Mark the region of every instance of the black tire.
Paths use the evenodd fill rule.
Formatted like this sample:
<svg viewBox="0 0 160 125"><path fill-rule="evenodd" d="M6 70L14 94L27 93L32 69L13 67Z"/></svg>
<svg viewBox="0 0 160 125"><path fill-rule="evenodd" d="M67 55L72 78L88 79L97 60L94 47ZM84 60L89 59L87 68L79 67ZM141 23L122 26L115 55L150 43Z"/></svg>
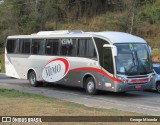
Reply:
<svg viewBox="0 0 160 125"><path fill-rule="evenodd" d="M118 92L118 94L122 95L126 94L126 91L122 91L124 92Z"/></svg>
<svg viewBox="0 0 160 125"><path fill-rule="evenodd" d="M87 93L91 95L95 95L97 93L95 81L93 78L94 77L90 77L86 79L85 82L85 88Z"/></svg>
<svg viewBox="0 0 160 125"><path fill-rule="evenodd" d="M34 71L31 71L29 74L29 81L32 86L36 87L40 86L39 85L36 79L36 75Z"/></svg>
<svg viewBox="0 0 160 125"><path fill-rule="evenodd" d="M156 85L156 89L159 94L160 92L160 82L157 82Z"/></svg>

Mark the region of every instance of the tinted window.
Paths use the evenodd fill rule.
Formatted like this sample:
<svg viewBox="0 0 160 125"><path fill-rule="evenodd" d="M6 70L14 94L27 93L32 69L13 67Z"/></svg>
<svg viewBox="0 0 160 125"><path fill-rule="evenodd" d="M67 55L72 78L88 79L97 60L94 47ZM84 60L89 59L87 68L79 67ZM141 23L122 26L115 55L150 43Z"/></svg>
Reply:
<svg viewBox="0 0 160 125"><path fill-rule="evenodd" d="M62 39L60 40L61 46L61 50L60 48L61 52L61 56L62 55L75 56L76 54L76 39Z"/></svg>
<svg viewBox="0 0 160 125"><path fill-rule="evenodd" d="M79 39L78 41L77 54L78 56L87 57L96 57L96 53L94 45L92 40L90 39Z"/></svg>
<svg viewBox="0 0 160 125"><path fill-rule="evenodd" d="M18 53L18 40L7 40L7 47L6 48L8 53Z"/></svg>
<svg viewBox="0 0 160 125"><path fill-rule="evenodd" d="M102 39L98 38L94 38L97 48L99 55L99 56L100 65L103 65L103 45L106 44L110 44L108 42Z"/></svg>
<svg viewBox="0 0 160 125"><path fill-rule="evenodd" d="M46 54L49 55L58 55L59 44L59 40L57 39L49 39L48 41L47 39L46 46Z"/></svg>
<svg viewBox="0 0 160 125"><path fill-rule="evenodd" d="M133 75L144 75L152 72L152 66L151 59L149 55L148 46L145 44L133 44L129 43L131 44L115 44L117 48L117 53L118 53L116 57L115 56L116 62L117 72L118 74Z"/></svg>
<svg viewBox="0 0 160 125"><path fill-rule="evenodd" d="M32 42L32 54L36 54L43 55L45 50L45 40L41 39L33 39Z"/></svg>
<svg viewBox="0 0 160 125"><path fill-rule="evenodd" d="M103 54L103 68L107 70L109 72L113 74L114 73L113 62L112 53L111 48L104 48L103 51L104 49Z"/></svg>
<svg viewBox="0 0 160 125"><path fill-rule="evenodd" d="M20 40L19 41L20 50L19 48L20 52L21 53L26 54L30 54L30 43L31 45L30 39L22 39Z"/></svg>

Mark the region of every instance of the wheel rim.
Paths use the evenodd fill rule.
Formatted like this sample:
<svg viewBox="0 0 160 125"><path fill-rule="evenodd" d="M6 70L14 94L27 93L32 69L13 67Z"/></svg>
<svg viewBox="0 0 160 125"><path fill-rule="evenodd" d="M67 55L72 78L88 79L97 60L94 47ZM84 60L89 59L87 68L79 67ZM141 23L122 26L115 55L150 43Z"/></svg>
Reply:
<svg viewBox="0 0 160 125"><path fill-rule="evenodd" d="M160 83L158 83L157 86L156 90L157 88L157 92L159 92L160 94Z"/></svg>
<svg viewBox="0 0 160 125"><path fill-rule="evenodd" d="M94 83L93 81L89 81L87 85L87 89L89 93L92 93L94 89L95 88Z"/></svg>
<svg viewBox="0 0 160 125"><path fill-rule="evenodd" d="M30 81L32 85L34 85L36 80L35 75L33 74L31 74Z"/></svg>

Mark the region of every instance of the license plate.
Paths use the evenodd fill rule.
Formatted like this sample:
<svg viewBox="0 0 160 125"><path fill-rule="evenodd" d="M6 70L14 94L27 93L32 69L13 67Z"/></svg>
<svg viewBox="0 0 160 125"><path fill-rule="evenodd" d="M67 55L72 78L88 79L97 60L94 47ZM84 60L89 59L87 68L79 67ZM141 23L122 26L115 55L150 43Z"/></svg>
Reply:
<svg viewBox="0 0 160 125"><path fill-rule="evenodd" d="M138 89L142 87L141 85L136 85L135 88Z"/></svg>

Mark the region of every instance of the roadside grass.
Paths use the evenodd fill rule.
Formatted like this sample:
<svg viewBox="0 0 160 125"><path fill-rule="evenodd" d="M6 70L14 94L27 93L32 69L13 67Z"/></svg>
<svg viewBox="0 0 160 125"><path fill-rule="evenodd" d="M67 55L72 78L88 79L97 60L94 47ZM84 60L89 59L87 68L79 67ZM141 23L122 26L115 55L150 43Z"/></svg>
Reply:
<svg viewBox="0 0 160 125"><path fill-rule="evenodd" d="M142 114L126 112L125 111L121 111L114 109L103 109L87 107L83 105L65 101L59 99L48 97L46 97L42 95L33 94L22 92L12 89L0 89L0 102L1 106L0 108L1 112L0 114L3 115L34 115L41 116L41 115L45 116L49 115L54 116L65 116L63 115L72 116L79 116L83 115L90 116L105 115L114 116L121 115L123 116L142 115ZM7 110L2 110L2 108L5 109ZM8 111L10 112L5 112Z"/></svg>
<svg viewBox="0 0 160 125"><path fill-rule="evenodd" d="M4 62L4 55L0 53L0 65L1 69L0 73L5 73Z"/></svg>
<svg viewBox="0 0 160 125"><path fill-rule="evenodd" d="M0 89L0 116L144 116L144 114L135 113L129 112L113 109L104 109L87 107L83 105L65 101L59 99L48 97L46 97L42 95L33 94L22 92L12 89ZM84 125L88 124L90 125L94 124L93 125L101 124L99 125L106 125L106 124L105 122L95 123L89 123L91 122L85 123L86 122L79 123L75 123L69 122L67 123L44 123L47 124L52 124L61 125L59 124L73 125L77 124ZM123 124L124 125L130 125L135 124L135 123L132 123L123 122ZM118 124L116 125L122 124L122 123L110 123L112 122L108 123L107 124L112 125ZM145 124L143 123L136 123L136 124ZM148 125L150 125L150 123L146 123ZM30 123L28 124L32 124L34 123ZM151 124L154 125L154 123Z"/></svg>

